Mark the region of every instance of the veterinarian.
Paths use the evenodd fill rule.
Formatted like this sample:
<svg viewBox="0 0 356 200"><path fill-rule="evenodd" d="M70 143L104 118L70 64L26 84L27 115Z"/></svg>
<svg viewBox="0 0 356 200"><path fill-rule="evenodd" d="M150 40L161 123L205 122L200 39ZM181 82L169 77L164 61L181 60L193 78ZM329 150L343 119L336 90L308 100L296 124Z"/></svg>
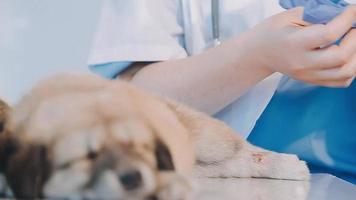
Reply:
<svg viewBox="0 0 356 200"><path fill-rule="evenodd" d="M132 83L157 93L185 103L195 108L213 115L222 120L237 131L254 143L278 151L296 153L303 159L307 160L313 170L331 173L352 181L356 173L356 136L349 130L356 130L355 116L356 106L352 105L355 100L356 86L351 84L356 74L356 30L349 31L356 19L356 7L351 7L325 25L313 25L303 20L303 9L299 8L283 11L276 0L200 0L196 1L184 0L106 0L103 6L101 19L89 60L90 69L108 78L127 77ZM329 45L342 37L341 45ZM333 88L344 88L351 85L348 89L330 89ZM333 150L327 149L331 145Z"/></svg>

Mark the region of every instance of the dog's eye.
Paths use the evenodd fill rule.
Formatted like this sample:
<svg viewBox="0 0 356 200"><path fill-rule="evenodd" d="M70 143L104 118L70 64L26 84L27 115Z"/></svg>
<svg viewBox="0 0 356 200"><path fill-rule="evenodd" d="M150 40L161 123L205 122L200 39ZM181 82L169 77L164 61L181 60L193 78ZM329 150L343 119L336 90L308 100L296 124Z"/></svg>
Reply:
<svg viewBox="0 0 356 200"><path fill-rule="evenodd" d="M98 156L98 153L93 151L91 151L87 154L87 158L91 160L95 160Z"/></svg>
<svg viewBox="0 0 356 200"><path fill-rule="evenodd" d="M72 166L70 165L73 163L70 162L66 162L68 163L65 163L59 166L59 169L67 169Z"/></svg>
<svg viewBox="0 0 356 200"><path fill-rule="evenodd" d="M79 162L79 161L83 160L83 158L79 158L79 159L72 160L63 164L58 167L61 169L67 169L71 167L73 163ZM93 151L90 151L86 156L86 158L90 160L94 160L98 157L98 153Z"/></svg>
<svg viewBox="0 0 356 200"><path fill-rule="evenodd" d="M168 148L164 143L159 140L156 141L155 157L156 155L157 166L158 170L166 171L175 170L175 168L171 154Z"/></svg>
<svg viewBox="0 0 356 200"><path fill-rule="evenodd" d="M146 197L145 200L158 200L158 197L156 195L153 195Z"/></svg>

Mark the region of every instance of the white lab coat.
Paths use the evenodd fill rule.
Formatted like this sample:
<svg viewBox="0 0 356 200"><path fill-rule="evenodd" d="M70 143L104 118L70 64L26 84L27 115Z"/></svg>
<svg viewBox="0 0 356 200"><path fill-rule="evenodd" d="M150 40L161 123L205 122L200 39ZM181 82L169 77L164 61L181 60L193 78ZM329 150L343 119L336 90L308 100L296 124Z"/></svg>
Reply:
<svg viewBox="0 0 356 200"><path fill-rule="evenodd" d="M213 41L211 18L211 0L106 0L103 5L101 17L94 43L89 60L89 65L120 61L162 61L170 59L182 58L199 53L211 46ZM243 136L247 137L276 90L280 77L278 73L263 81L215 116L224 121ZM282 11L278 4L278 0L220 0L220 35L222 41L239 34L250 28L269 16Z"/></svg>

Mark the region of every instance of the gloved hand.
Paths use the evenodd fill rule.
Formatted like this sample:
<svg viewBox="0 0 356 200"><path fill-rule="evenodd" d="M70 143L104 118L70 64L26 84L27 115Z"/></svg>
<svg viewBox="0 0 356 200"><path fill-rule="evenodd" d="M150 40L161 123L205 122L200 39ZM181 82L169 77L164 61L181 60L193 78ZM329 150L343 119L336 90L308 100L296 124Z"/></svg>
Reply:
<svg viewBox="0 0 356 200"><path fill-rule="evenodd" d="M273 72L280 72L292 78L309 83L314 84L331 87L346 87L350 85L356 74L356 29L350 30L356 20L356 6L349 6L344 12L325 25L320 24L316 25L312 25L302 20L303 12L303 8L295 8L271 17L262 23L258 25L241 36L246 53L247 58L249 63L262 67ZM344 36L340 45L332 44L337 40Z"/></svg>

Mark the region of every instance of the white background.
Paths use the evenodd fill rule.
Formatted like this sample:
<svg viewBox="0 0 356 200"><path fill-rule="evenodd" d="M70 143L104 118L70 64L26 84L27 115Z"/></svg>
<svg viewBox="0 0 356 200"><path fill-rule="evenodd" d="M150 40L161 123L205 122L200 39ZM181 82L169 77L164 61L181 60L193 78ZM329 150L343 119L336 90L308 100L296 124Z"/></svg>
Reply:
<svg viewBox="0 0 356 200"><path fill-rule="evenodd" d="M86 64L87 58L95 31L100 9L100 0L10 0L0 0L0 97L11 103L16 102L22 94L41 78L57 72L88 72Z"/></svg>

